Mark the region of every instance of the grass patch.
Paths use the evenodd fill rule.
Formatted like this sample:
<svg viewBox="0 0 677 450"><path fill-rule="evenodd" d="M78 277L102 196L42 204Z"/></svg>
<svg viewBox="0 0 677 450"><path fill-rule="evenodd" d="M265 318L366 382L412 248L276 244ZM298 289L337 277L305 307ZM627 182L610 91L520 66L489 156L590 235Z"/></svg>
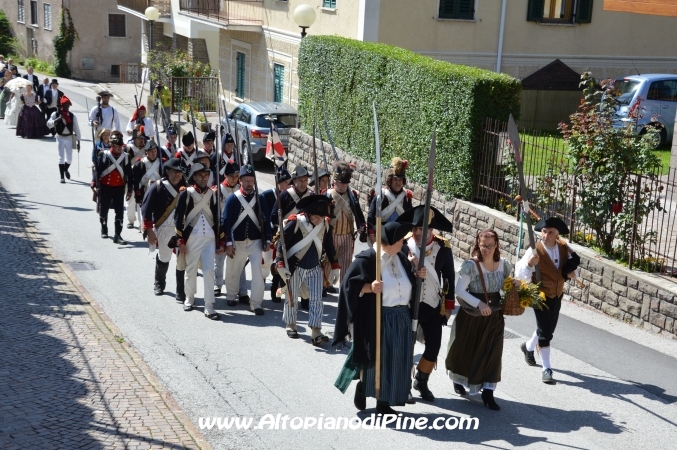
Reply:
<svg viewBox="0 0 677 450"><path fill-rule="evenodd" d="M22 65L26 68L26 67L31 66L34 68L35 72L46 75L55 76L54 67L52 64L47 61L41 60L37 58L31 57L24 60Z"/></svg>

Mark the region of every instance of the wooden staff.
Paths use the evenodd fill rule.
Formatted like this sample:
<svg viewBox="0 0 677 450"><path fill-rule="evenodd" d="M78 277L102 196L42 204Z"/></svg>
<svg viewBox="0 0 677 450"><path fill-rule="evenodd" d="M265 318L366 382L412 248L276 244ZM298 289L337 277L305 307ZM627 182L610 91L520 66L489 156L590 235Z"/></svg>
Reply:
<svg viewBox="0 0 677 450"><path fill-rule="evenodd" d="M374 101L373 105L374 125L376 156L376 161L377 177L376 188L377 192L376 215L376 282L381 281L381 219L382 193L381 182L382 184L381 163L381 155L378 123ZM375 366L375 399L380 400L381 382L381 293L376 293L376 343Z"/></svg>

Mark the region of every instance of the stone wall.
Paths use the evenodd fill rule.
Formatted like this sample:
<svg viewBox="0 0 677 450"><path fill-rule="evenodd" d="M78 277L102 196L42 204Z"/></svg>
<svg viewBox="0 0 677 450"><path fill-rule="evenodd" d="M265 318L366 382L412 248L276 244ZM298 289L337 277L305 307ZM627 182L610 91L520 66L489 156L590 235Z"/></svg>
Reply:
<svg viewBox="0 0 677 450"><path fill-rule="evenodd" d="M575 301L589 305L613 317L643 328L677 337L677 284L653 275L637 271L632 271L601 256L589 249L575 244L569 244L581 257L580 276L587 288L582 290L571 282L565 284L565 292ZM449 236L454 256L461 259L467 259L477 232L484 228L493 228L499 236L503 256L515 263L519 241L519 222L513 217L488 207L457 199L446 199L441 193L434 191L432 205L445 213L454 225L454 232ZM357 166L350 185L358 192L363 210L367 211L366 198L368 193L376 184L376 165L348 154L337 148L338 157ZM290 133L289 150L289 163L290 172L298 163L312 169L312 137L294 128ZM319 166L323 166L322 145L329 165L334 161L331 146L316 139ZM410 182L406 186L413 191L415 205L422 203L426 188ZM523 241L527 240L525 231Z"/></svg>

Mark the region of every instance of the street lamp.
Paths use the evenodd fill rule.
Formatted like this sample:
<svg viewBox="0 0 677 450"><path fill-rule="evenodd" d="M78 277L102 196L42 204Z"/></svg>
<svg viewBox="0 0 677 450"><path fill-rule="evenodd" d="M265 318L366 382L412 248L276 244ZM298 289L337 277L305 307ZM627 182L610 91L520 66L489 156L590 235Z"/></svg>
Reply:
<svg viewBox="0 0 677 450"><path fill-rule="evenodd" d="M153 33L154 23L159 17L160 13L158 9L154 6L150 6L145 9L144 15L148 20L150 25L149 40L149 52L153 50L154 44ZM151 96L153 93L153 84L151 80L149 92L150 91Z"/></svg>
<svg viewBox="0 0 677 450"><path fill-rule="evenodd" d="M306 35L306 29L310 27L314 22L316 18L316 13L314 9L310 6L306 4L301 4L295 8L293 15L295 23L302 29L301 36L303 39Z"/></svg>

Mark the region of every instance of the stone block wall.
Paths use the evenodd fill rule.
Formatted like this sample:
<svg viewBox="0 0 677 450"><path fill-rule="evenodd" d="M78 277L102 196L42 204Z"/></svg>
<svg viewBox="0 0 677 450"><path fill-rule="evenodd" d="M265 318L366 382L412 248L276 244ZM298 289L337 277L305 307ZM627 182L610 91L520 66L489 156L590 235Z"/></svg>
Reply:
<svg viewBox="0 0 677 450"><path fill-rule="evenodd" d="M587 289L582 289L571 282L565 283L565 292L572 300L586 304L618 319L655 332L668 334L677 340L677 283L643 272L633 271L601 256L589 249L575 244L569 244L581 256L580 276ZM458 199L447 199L440 192L434 191L432 205L445 213L454 225L454 232L446 237L450 239L454 256L461 259L468 259L477 232L484 228L493 228L499 236L503 256L515 264L519 244L520 224L514 217L488 207ZM360 203L365 213L367 209L366 198L368 193L376 185L376 168L374 164L348 154L337 147L338 158L357 165L351 183L352 188L359 192ZM301 163L311 171L313 165L312 136L294 128L290 133L289 148L289 171ZM330 168L335 159L330 145L316 139L316 146L318 157L318 167L323 167L322 145ZM407 187L413 191L414 205L423 203L426 188L408 181ZM522 242L528 241L525 227ZM524 253L524 243L519 255Z"/></svg>

